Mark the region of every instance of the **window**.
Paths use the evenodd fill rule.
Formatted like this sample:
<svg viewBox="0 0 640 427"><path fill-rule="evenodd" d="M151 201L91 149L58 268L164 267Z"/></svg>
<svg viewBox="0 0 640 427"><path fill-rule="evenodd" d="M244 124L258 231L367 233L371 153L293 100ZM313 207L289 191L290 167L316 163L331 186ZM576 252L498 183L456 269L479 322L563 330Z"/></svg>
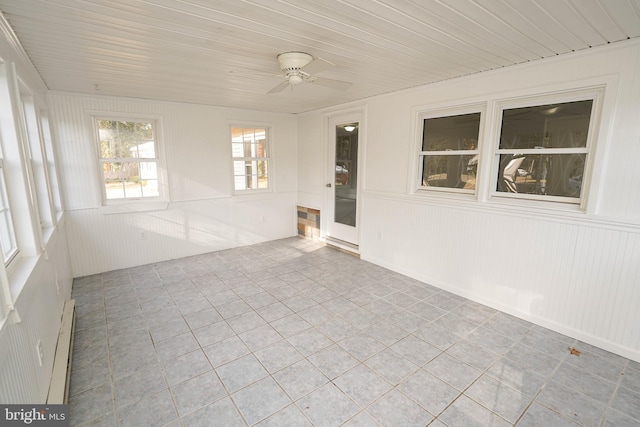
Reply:
<svg viewBox="0 0 640 427"><path fill-rule="evenodd" d="M30 163L30 167L33 177L33 183L37 204L37 210L40 216L40 225L44 228L52 227L55 223L56 219L54 210L46 159L46 154L44 148L44 141L38 113L33 96L27 93L21 93L21 98L25 123L26 135L28 140L28 144L25 148L25 153Z"/></svg>
<svg viewBox="0 0 640 427"><path fill-rule="evenodd" d="M234 180L234 188L236 191L255 190L269 189L269 155L268 150L269 128L232 127L231 131Z"/></svg>
<svg viewBox="0 0 640 427"><path fill-rule="evenodd" d="M155 122L148 120L136 120L126 121L107 119L96 119L98 133L100 161L105 201L151 199L160 197L159 162Z"/></svg>
<svg viewBox="0 0 640 427"><path fill-rule="evenodd" d="M46 162L45 169L48 173L50 194L52 201L53 207L56 217L61 214L63 210L59 187L55 157L53 146L52 135L47 112L46 110L41 110L40 115L42 134L44 151L43 152L43 156Z"/></svg>
<svg viewBox="0 0 640 427"><path fill-rule="evenodd" d="M7 266L13 259L17 255L18 251L14 226L9 203L4 174L3 161L0 157L0 246L2 250L4 265Z"/></svg>
<svg viewBox="0 0 640 427"><path fill-rule="evenodd" d="M418 188L423 189L441 189L475 193L479 153L478 147L481 113L475 112L466 114L430 117L422 116L422 133L421 150L419 154L420 162L420 170Z"/></svg>
<svg viewBox="0 0 640 427"><path fill-rule="evenodd" d="M589 133L594 99L503 109L500 135L496 158L498 168L495 195L519 197L575 203L580 203L583 192L583 186L589 148Z"/></svg>

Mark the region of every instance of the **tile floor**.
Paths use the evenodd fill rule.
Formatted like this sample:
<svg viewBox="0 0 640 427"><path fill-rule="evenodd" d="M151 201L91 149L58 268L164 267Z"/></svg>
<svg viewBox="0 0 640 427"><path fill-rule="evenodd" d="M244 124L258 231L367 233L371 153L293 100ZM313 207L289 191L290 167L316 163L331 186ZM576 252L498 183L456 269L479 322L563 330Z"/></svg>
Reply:
<svg viewBox="0 0 640 427"><path fill-rule="evenodd" d="M293 238L75 279L73 289L78 311L70 395L72 425L89 426L356 426L616 426L640 426L640 364L405 277L320 244L297 238ZM579 349L580 355L571 355L568 347Z"/></svg>

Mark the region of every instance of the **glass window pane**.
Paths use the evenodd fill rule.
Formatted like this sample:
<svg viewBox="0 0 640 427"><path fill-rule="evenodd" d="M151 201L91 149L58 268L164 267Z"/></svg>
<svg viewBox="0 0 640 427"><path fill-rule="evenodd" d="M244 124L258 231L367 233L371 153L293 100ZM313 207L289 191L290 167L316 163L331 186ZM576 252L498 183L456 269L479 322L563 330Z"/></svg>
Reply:
<svg viewBox="0 0 640 427"><path fill-rule="evenodd" d="M107 199L115 199L124 197L123 174L122 162L106 162L102 164L103 172L103 177L105 185L105 193Z"/></svg>
<svg viewBox="0 0 640 427"><path fill-rule="evenodd" d="M499 149L561 148L586 147L587 137L593 100L575 102L550 104L538 106L512 109L503 110L502 126Z"/></svg>
<svg viewBox="0 0 640 427"><path fill-rule="evenodd" d="M139 173L140 179L144 180L153 179L158 179L157 162L139 162Z"/></svg>
<svg viewBox="0 0 640 427"><path fill-rule="evenodd" d="M142 191L142 197L159 197L159 187L157 179L145 179L141 181Z"/></svg>
<svg viewBox="0 0 640 427"><path fill-rule="evenodd" d="M128 162L123 164L123 178L125 190L125 197L132 197L137 198L142 197L141 181L140 172L140 165L137 163L132 163Z"/></svg>
<svg viewBox="0 0 640 427"><path fill-rule="evenodd" d="M556 196L579 198L581 194L584 170L586 159L586 154L557 154L551 155L542 154L538 155L501 155L497 191L504 192Z"/></svg>
<svg viewBox="0 0 640 427"><path fill-rule="evenodd" d="M247 189L245 183L245 177L243 176L236 176L238 175L234 176L234 188L237 190L245 190Z"/></svg>
<svg viewBox="0 0 640 427"><path fill-rule="evenodd" d="M118 133L117 138L122 142L129 145L132 141L136 141L136 128L137 122L121 121L117 122L118 126Z"/></svg>
<svg viewBox="0 0 640 427"><path fill-rule="evenodd" d="M136 135L135 139L140 142L153 141L153 124L149 122L138 122L135 127Z"/></svg>
<svg viewBox="0 0 640 427"><path fill-rule="evenodd" d="M137 157L147 159L151 159L156 158L155 141L149 141L138 144L137 149L138 154Z"/></svg>
<svg viewBox="0 0 640 427"><path fill-rule="evenodd" d="M239 157L244 157L244 145L242 142L238 143L239 142L233 142L232 145L232 157L238 158Z"/></svg>
<svg viewBox="0 0 640 427"><path fill-rule="evenodd" d="M121 157L121 147L118 136L118 122L107 120L100 120L98 122L101 150L101 158L117 158Z"/></svg>
<svg viewBox="0 0 640 427"><path fill-rule="evenodd" d="M114 157L112 153L114 149L112 140L101 138L100 141L100 157L103 158L109 158Z"/></svg>
<svg viewBox="0 0 640 427"><path fill-rule="evenodd" d="M254 133L254 129L252 128L247 128L243 129L243 140L245 143L249 143L249 144L255 140Z"/></svg>
<svg viewBox="0 0 640 427"><path fill-rule="evenodd" d="M422 151L468 150L475 150L478 146L478 141L480 121L480 113L433 118L424 119Z"/></svg>
<svg viewBox="0 0 640 427"><path fill-rule="evenodd" d="M265 161L258 161L257 164L257 172L258 188L268 188L268 177L267 162Z"/></svg>
<svg viewBox="0 0 640 427"><path fill-rule="evenodd" d="M254 161L245 161L244 164L244 171L245 175L253 175L256 169L256 162Z"/></svg>
<svg viewBox="0 0 640 427"><path fill-rule="evenodd" d="M236 176L240 176L244 175L244 161L234 161L234 175Z"/></svg>
<svg viewBox="0 0 640 427"><path fill-rule="evenodd" d="M426 186L465 189L474 190L476 183L476 176L478 157L477 155L440 155L438 156L424 156L423 161L422 186Z"/></svg>

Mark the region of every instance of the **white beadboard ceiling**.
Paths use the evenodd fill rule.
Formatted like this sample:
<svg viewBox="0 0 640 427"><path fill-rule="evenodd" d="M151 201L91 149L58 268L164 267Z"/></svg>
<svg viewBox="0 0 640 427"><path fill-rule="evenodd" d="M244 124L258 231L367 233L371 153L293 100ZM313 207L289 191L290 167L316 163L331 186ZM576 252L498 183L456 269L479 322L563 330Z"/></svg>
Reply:
<svg viewBox="0 0 640 427"><path fill-rule="evenodd" d="M0 8L26 52L50 90L174 101L280 112L298 113L416 86L599 46L640 36L640 0L235 0L0 0ZM353 82L349 89L340 91L305 83L272 95L266 93L282 81L276 57L286 51L302 51L331 62L335 67L317 76Z"/></svg>

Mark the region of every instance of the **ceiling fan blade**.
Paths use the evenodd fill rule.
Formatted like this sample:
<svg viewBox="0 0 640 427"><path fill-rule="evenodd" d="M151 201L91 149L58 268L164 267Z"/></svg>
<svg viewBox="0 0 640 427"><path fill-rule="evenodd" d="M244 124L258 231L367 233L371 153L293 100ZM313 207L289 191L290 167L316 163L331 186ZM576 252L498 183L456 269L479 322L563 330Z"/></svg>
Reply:
<svg viewBox="0 0 640 427"><path fill-rule="evenodd" d="M329 88L341 91L347 90L353 83L349 82L325 78L316 77L310 83Z"/></svg>
<svg viewBox="0 0 640 427"><path fill-rule="evenodd" d="M266 93L269 94L280 92L284 90L288 85L289 87L289 81L286 80L284 81L270 90L270 91Z"/></svg>
<svg viewBox="0 0 640 427"><path fill-rule="evenodd" d="M318 73L329 69L335 66L334 64L321 58L316 58L306 65L300 69L308 74L313 75Z"/></svg>

